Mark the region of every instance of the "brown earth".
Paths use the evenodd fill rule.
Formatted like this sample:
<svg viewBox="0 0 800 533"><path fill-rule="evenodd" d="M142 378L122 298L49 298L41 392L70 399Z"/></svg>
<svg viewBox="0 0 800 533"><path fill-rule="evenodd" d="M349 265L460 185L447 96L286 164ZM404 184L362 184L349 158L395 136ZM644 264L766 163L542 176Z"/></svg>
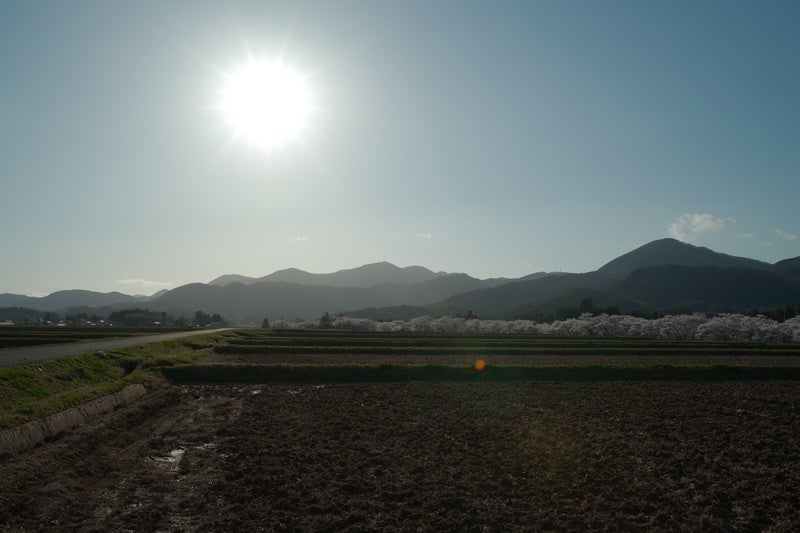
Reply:
<svg viewBox="0 0 800 533"><path fill-rule="evenodd" d="M315 386L173 386L26 453L0 458L0 529L13 531L234 530L451 530L630 529L797 530L800 526L800 390L795 382L742 382L466 383L414 382L410 383Z"/></svg>

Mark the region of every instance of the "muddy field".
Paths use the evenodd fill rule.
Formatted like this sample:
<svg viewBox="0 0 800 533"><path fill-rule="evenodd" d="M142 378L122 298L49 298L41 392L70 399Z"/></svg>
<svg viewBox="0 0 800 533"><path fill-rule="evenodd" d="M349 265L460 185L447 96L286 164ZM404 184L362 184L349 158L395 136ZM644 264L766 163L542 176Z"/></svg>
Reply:
<svg viewBox="0 0 800 533"><path fill-rule="evenodd" d="M636 529L797 530L800 525L800 392L795 382L500 383L415 383L312 386L174 386L24 454L0 458L0 530L114 530L439 530Z"/></svg>

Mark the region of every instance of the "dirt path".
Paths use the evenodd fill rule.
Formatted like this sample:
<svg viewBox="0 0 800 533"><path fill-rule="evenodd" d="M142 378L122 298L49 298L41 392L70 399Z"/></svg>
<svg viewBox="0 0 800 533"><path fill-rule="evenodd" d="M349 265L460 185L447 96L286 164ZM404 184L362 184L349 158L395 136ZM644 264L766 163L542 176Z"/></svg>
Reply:
<svg viewBox="0 0 800 533"><path fill-rule="evenodd" d="M101 350L105 351L132 347L151 343L164 342L186 337L210 334L226 331L231 328L222 328L210 330L202 330L133 337L67 344L5 349L0 350L0 367L28 365L62 357L76 356Z"/></svg>
<svg viewBox="0 0 800 533"><path fill-rule="evenodd" d="M174 386L45 445L16 456L0 457L0 531L121 531L394 530L398 531L625 530L797 530L800 524L800 392L794 383L610 382L589 384L532 382L519 384L420 383L311 386Z"/></svg>

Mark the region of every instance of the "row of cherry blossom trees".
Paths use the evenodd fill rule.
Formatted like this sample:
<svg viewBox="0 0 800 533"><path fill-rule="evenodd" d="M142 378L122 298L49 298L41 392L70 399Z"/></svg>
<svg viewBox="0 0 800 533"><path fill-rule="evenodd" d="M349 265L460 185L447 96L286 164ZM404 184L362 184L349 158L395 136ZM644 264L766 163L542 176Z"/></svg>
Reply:
<svg viewBox="0 0 800 533"><path fill-rule="evenodd" d="M358 331L481 334L531 334L535 335L636 337L669 340L731 340L769 342L800 342L800 316L781 322L774 321L761 315L721 314L710 318L700 314L667 316L655 319L647 319L624 315L594 315L585 312L581 317L546 323L541 323L525 320L484 320L445 316L437 318L423 316L405 321L389 321L383 322L360 318L338 317L331 321L331 327ZM277 328L307 328L316 327L317 323L312 321L300 322L277 321L273 326Z"/></svg>

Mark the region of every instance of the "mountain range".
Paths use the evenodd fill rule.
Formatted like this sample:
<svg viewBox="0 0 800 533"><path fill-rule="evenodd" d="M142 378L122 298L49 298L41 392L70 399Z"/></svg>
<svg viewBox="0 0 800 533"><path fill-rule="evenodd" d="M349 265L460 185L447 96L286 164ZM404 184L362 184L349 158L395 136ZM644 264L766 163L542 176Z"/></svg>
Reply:
<svg viewBox="0 0 800 533"><path fill-rule="evenodd" d="M468 313L484 318L512 319L579 305L580 301L591 300L598 308L615 307L621 311L730 312L765 309L800 303L800 256L773 264L720 253L672 239L661 239L644 245L608 262L595 271L583 273L537 273L517 279L498 278L480 279L461 273L434 272L421 266L398 267L384 261L332 273L316 274L297 269L286 269L258 278L232 274L221 276L207 283L194 283L157 293L150 297L76 290L59 291L42 298L0 293L0 307L19 307L59 313L92 312L103 314L118 309L140 307L177 314L190 314L197 310L220 314L235 323L259 323L264 319L316 319L326 312L377 319L405 319L421 315L464 315Z"/></svg>

